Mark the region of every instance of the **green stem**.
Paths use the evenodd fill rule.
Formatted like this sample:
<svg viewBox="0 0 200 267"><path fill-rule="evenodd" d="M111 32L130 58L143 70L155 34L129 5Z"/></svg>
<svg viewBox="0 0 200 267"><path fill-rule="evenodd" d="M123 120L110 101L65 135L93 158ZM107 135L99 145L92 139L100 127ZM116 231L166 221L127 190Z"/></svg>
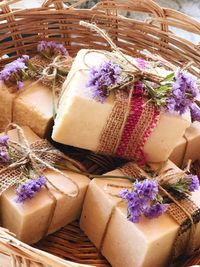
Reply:
<svg viewBox="0 0 200 267"><path fill-rule="evenodd" d="M96 178L111 178L126 179L131 180L129 181L134 182L135 180L135 178L129 176L125 176L121 175L123 176L113 175L103 175L91 174L87 172L76 170L72 168L66 166L55 164L54 163L54 167L55 167L62 170L68 170L73 172L76 173L87 176L87 177L91 179Z"/></svg>

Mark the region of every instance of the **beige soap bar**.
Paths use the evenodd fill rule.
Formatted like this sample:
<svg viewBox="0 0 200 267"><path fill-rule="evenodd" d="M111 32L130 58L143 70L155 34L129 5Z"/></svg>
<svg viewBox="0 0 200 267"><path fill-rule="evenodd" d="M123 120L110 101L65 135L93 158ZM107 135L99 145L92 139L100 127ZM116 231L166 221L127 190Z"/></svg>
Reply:
<svg viewBox="0 0 200 267"><path fill-rule="evenodd" d="M181 167L185 167L187 164L189 159L190 160L194 161L200 159L200 122L193 122L190 127L186 129L184 136L180 139L170 156L169 159L173 162L178 166Z"/></svg>
<svg viewBox="0 0 200 267"><path fill-rule="evenodd" d="M27 200L23 203L16 203L15 198L16 200L15 188L11 188L4 192L1 197L1 218L2 226L9 229L11 232L15 233L18 239L31 244L40 240L45 234L54 232L65 225L79 218L85 193L89 182L89 179L85 176L68 171L64 171L65 175L69 177L76 182L79 188L79 195L75 198L71 198L57 191L49 185L50 191L44 188L36 194L34 198ZM44 174L52 183L67 194L74 192L75 186L65 177L50 170L46 170ZM32 132L28 127L24 127L25 135L30 143L36 141L40 138ZM17 135L16 130L10 130L9 135L12 140L17 140ZM55 210L54 209L54 204L56 203ZM56 202L52 199L55 198Z"/></svg>
<svg viewBox="0 0 200 267"><path fill-rule="evenodd" d="M15 93L10 93L7 87L1 82L0 85L0 115L1 113L0 122L0 128L2 132L9 122L15 122L19 124L28 126L36 133L41 137L46 136L53 122L53 102L52 93L50 89L40 83L35 83L35 81L26 81L22 91Z"/></svg>
<svg viewBox="0 0 200 267"><path fill-rule="evenodd" d="M116 194L122 189L114 189L109 184L115 184L124 187L132 185L128 180L118 179L112 179L94 179L90 184L86 196L80 223L81 227L91 240L98 248L101 244L102 253L108 260L113 267L153 267L168 267L167 263L170 257L174 241L179 228L179 226L173 218L166 213L158 218L151 220L143 217L139 223L133 223L127 220L127 205L123 202L119 204L120 198L111 195L110 193ZM200 197L200 190L192 194L192 198L195 203L199 205ZM173 167L178 173L179 169L172 163L169 161L165 168L167 169ZM119 169L108 173L108 175L123 175ZM200 224L198 224L196 228L196 236L198 237L200 233ZM200 245L200 241L197 237L194 244L197 249ZM103 234L105 237L103 243L101 243ZM152 168L159 168L155 164ZM105 233L106 226L107 228Z"/></svg>
<svg viewBox="0 0 200 267"><path fill-rule="evenodd" d="M184 135L187 141L186 151L185 152L183 162L183 166L186 166L189 159L190 159L193 161L200 159L200 122L193 122L191 126L186 130L185 135Z"/></svg>
<svg viewBox="0 0 200 267"><path fill-rule="evenodd" d="M97 150L102 131L111 112L114 104L113 96L108 97L103 104L91 98L90 93L86 85L89 76L89 72L83 69L87 69L85 63L91 65L97 65L106 60L105 55L95 52L89 53L84 59L84 57L88 50L80 50L76 57L71 70L63 86L65 90L60 102L60 104L54 126L52 137L55 141L65 144L95 151ZM172 151L183 135L186 128L191 124L189 112L183 116L173 115L162 113L158 123L144 146L144 151L148 156L148 162L161 162L167 160Z"/></svg>
<svg viewBox="0 0 200 267"><path fill-rule="evenodd" d="M179 167L182 167L183 162L184 158L184 156L186 149L187 145L187 141L186 141L185 137L182 137L177 144L170 156L169 159ZM189 128L185 131L187 132L187 131Z"/></svg>

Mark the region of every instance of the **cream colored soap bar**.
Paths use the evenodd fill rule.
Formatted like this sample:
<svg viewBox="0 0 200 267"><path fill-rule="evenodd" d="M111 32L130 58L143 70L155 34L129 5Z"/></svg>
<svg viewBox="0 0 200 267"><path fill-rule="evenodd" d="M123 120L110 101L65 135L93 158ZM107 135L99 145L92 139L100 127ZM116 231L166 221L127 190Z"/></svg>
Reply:
<svg viewBox="0 0 200 267"><path fill-rule="evenodd" d="M49 130L52 125L53 109L53 102L52 93L50 89L40 83L35 83L35 81L26 81L22 91L15 93L10 93L7 87L1 82L0 85L0 128L2 132L9 122L15 122L19 124L28 126L36 133L41 137L46 136Z"/></svg>
<svg viewBox="0 0 200 267"><path fill-rule="evenodd" d="M133 223L127 220L127 205L123 202L119 204L120 198L114 197L122 188L114 188L112 184L122 187L131 186L131 184L128 180L118 179L112 179L94 179L90 184L86 196L80 223L81 227L95 245L101 249L102 254L106 257L113 267L153 267L168 267L168 263L176 235L178 231L179 227L175 220L166 213L158 218L151 220L143 217L139 223ZM198 237L200 233L200 223L196 227L196 237L193 245L197 248L200 246L200 241ZM200 197L200 190L192 194L192 198L195 203L199 205ZM172 163L169 161L165 168L167 169L173 167L176 172L181 171ZM123 175L119 169L108 173L108 175ZM158 168L158 165L152 165L152 168Z"/></svg>
<svg viewBox="0 0 200 267"><path fill-rule="evenodd" d="M184 153L185 155L187 145L187 141L186 141L185 137L182 137L177 144L170 156L169 159L179 167L182 167L183 162L184 158ZM187 132L187 131L189 128L185 131Z"/></svg>
<svg viewBox="0 0 200 267"><path fill-rule="evenodd" d="M187 164L189 160L195 161L200 159L200 122L193 122L190 127L186 129L184 136L180 139L177 145L174 149L169 158L170 160L180 167L185 167Z"/></svg>
<svg viewBox="0 0 200 267"><path fill-rule="evenodd" d="M80 50L76 57L71 70L63 86L64 92L60 102L58 112L53 130L52 138L56 141L61 143L78 147L95 151L97 151L101 134L114 105L114 101L113 96L109 96L103 104L91 98L90 93L86 85L89 75L85 63L91 65L97 65L106 60L106 56L95 52L90 53L85 57L88 50ZM148 162L161 162L167 160L172 151L183 135L186 129L190 124L190 115L186 114L183 116L171 115L164 113L162 113L156 127L151 134L144 147L144 151L148 156Z"/></svg>
<svg viewBox="0 0 200 267"><path fill-rule="evenodd" d="M79 218L85 193L89 182L88 178L82 175L74 173L68 171L64 171L65 174L78 184L79 192L77 198L71 198L57 191L49 185L50 191L44 188L36 194L34 198L27 200L23 203L16 203L15 187L9 189L2 194L1 199L1 218L2 226L8 229L12 232L16 234L17 238L27 243L34 243L40 240L45 234L54 232L65 225ZM65 177L50 170L46 170L44 174L52 183L67 194L74 192L75 186ZM28 127L25 128L25 134L29 142L31 143L39 139ZM17 140L16 130L10 130L9 135L12 140Z"/></svg>
<svg viewBox="0 0 200 267"><path fill-rule="evenodd" d="M191 126L186 130L185 135L184 135L187 141L187 143L186 150L184 155L183 166L186 166L189 159L190 159L193 161L200 159L200 122L193 122Z"/></svg>

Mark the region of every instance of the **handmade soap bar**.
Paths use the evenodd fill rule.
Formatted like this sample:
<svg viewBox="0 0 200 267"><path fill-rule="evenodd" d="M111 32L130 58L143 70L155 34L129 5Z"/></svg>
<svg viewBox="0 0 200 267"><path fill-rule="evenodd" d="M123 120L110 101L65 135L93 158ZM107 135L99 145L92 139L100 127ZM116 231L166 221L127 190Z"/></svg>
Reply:
<svg viewBox="0 0 200 267"><path fill-rule="evenodd" d="M184 136L187 141L186 151L185 152L183 162L183 166L186 166L188 161L189 160L196 161L194 160L200 159L200 122L193 122L191 126L186 131Z"/></svg>
<svg viewBox="0 0 200 267"><path fill-rule="evenodd" d="M91 93L86 85L89 76L88 65L98 65L104 61L107 60L104 54L93 52L88 54L88 50L81 50L78 53L71 70L63 86L64 92L61 99L53 131L52 138L56 141L61 143L104 153L105 152L99 150L100 139L102 139L102 134L113 109L114 105L114 97L112 94L107 98L103 104L91 98ZM165 113L161 113L157 125L153 130L146 142L144 146L144 154L146 154L148 162L161 162L167 160L170 154L183 135L186 129L190 124L190 114L186 113L182 116L176 115L172 115ZM119 127L118 123L115 119L113 126L113 130L108 138L111 138ZM112 154L118 155L114 149ZM112 145L112 141L117 141L113 139L108 145ZM133 147L129 147L130 151Z"/></svg>
<svg viewBox="0 0 200 267"><path fill-rule="evenodd" d="M180 167L185 167L187 164L189 159L190 160L194 161L200 159L200 150L198 149L200 146L200 123L198 122L193 122L190 127L186 129L184 136L181 138L171 154L169 158L170 160Z"/></svg>
<svg viewBox="0 0 200 267"><path fill-rule="evenodd" d="M47 135L49 129L52 124L53 110L53 102L52 93L50 89L39 82L37 83L34 81L29 80L24 83L25 85L21 91L14 93L9 92L9 90L3 82L0 82L0 115L1 113L0 122L0 129L3 131L9 122L15 122L19 124L28 126L36 133L41 137L43 137Z"/></svg>
<svg viewBox="0 0 200 267"><path fill-rule="evenodd" d="M106 257L113 267L149 267L153 266L160 267L164 267L169 266L168 263L179 227L178 223L167 213L157 218L152 220L142 217L139 223L132 223L127 218L127 204L122 201L119 197L116 197L122 188L131 187L131 183L127 180L106 178L104 179L94 179L90 184L86 196L80 223L81 227L95 245L101 250L102 254ZM197 224L193 246L197 248L200 246L200 242L198 236L200 233L200 224ZM199 206L200 196L200 191L196 191L191 197L195 204ZM174 172L179 172L180 170L173 163L168 162L165 168L174 168ZM109 175L123 175L119 169L106 174ZM152 165L152 168L158 168L158 165Z"/></svg>
<svg viewBox="0 0 200 267"><path fill-rule="evenodd" d="M187 142L185 137L182 137L177 144L170 156L169 159L179 167L182 167L183 162L186 149L187 145ZM190 127L185 131L187 132Z"/></svg>
<svg viewBox="0 0 200 267"><path fill-rule="evenodd" d="M44 174L55 186L66 194L63 194L59 192L49 184L47 184L49 189L43 188L31 199L27 199L24 203L16 203L16 195L14 187L7 190L1 195L1 218L2 226L9 229L12 232L16 234L17 238L27 243L34 243L38 241L46 234L54 232L65 225L79 218L85 193L89 182L89 179L85 176L68 171L64 171L64 174L69 177L78 185L79 191L77 197L70 197L67 195L75 191L75 185L66 178L66 177L51 170L46 170ZM32 132L29 127L24 127L26 137L31 144L40 138ZM9 135L11 140L17 140L17 134L16 130L10 130Z"/></svg>

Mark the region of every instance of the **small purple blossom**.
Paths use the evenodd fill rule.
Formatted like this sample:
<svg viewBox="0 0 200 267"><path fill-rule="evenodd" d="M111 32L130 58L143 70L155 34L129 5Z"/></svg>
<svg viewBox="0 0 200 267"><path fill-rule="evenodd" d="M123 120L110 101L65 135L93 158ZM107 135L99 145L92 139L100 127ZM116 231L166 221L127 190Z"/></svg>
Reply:
<svg viewBox="0 0 200 267"><path fill-rule="evenodd" d="M28 199L29 199L33 198L38 191L40 191L41 188L46 185L46 178L43 176L39 176L38 178L30 180L27 182L21 183L16 190L17 197L16 202L21 203Z"/></svg>
<svg viewBox="0 0 200 267"><path fill-rule="evenodd" d="M1 80L6 83L7 81L12 82L16 84L17 85L17 89L21 89L23 86L23 81L22 83L24 73L28 68L27 64L28 64L29 57L30 56L26 55L21 56L21 57L6 65L5 65L4 69L0 72L0 80Z"/></svg>
<svg viewBox="0 0 200 267"><path fill-rule="evenodd" d="M190 107L193 103L195 98L199 97L199 93L197 85L197 78L185 71L178 70L175 74L175 81L173 84L171 94L166 100L166 105L167 109L170 113L177 112L180 114L184 114Z"/></svg>
<svg viewBox="0 0 200 267"><path fill-rule="evenodd" d="M144 216L150 219L152 219L156 218L160 216L164 213L165 213L169 205L167 204L163 204L158 202L149 207L144 211Z"/></svg>
<svg viewBox="0 0 200 267"><path fill-rule="evenodd" d="M193 104L190 106L190 110L191 116L193 121L199 121L200 123L200 111L199 107L195 104Z"/></svg>
<svg viewBox="0 0 200 267"><path fill-rule="evenodd" d="M147 202L154 199L158 193L158 182L155 178L154 180L145 179L145 180L141 182L137 181L134 184L134 190L139 197L140 199L144 199L145 202Z"/></svg>
<svg viewBox="0 0 200 267"><path fill-rule="evenodd" d="M199 189L199 180L197 175L193 175L191 174L187 176L188 182L188 188L190 192L193 192Z"/></svg>
<svg viewBox="0 0 200 267"><path fill-rule="evenodd" d="M140 58L136 58L136 63L137 61L138 66L141 70L145 70L145 69L147 65L147 63L144 59Z"/></svg>
<svg viewBox="0 0 200 267"><path fill-rule="evenodd" d="M17 81L17 89L19 90L23 88L24 84L22 81Z"/></svg>
<svg viewBox="0 0 200 267"><path fill-rule="evenodd" d="M0 137L0 146L8 146L9 136L7 135L3 135L5 136Z"/></svg>
<svg viewBox="0 0 200 267"><path fill-rule="evenodd" d="M102 63L98 66L91 67L89 76L89 80L86 86L89 88L92 94L92 98L98 99L102 104L105 100L105 99L108 94L108 88L113 86L114 85L115 85L121 81L121 78L122 70L118 64L116 64L109 60Z"/></svg>
<svg viewBox="0 0 200 267"><path fill-rule="evenodd" d="M163 205L163 207L160 202L156 202L154 205L151 205L152 201L155 202L158 195L158 181L156 180L152 180L146 179L142 181L135 180L137 181L133 184L133 189L134 190L130 191L127 189L122 190L119 194L121 198L125 199L126 200L128 204L127 209L128 207L128 218L131 222L135 223L139 221L142 215L143 214L147 213L148 214L146 215L151 214L152 218L154 218L160 216L166 210L167 206ZM157 203L159 203L160 204L154 207Z"/></svg>
<svg viewBox="0 0 200 267"><path fill-rule="evenodd" d="M9 161L10 159L9 154L7 150L2 150L1 148L0 153L0 163L5 163Z"/></svg>
<svg viewBox="0 0 200 267"><path fill-rule="evenodd" d="M45 56L50 57L57 55L59 55L68 56L68 52L66 48L61 44L58 44L52 41L46 42L48 41L42 41L38 43L37 47L37 51L44 54Z"/></svg>

